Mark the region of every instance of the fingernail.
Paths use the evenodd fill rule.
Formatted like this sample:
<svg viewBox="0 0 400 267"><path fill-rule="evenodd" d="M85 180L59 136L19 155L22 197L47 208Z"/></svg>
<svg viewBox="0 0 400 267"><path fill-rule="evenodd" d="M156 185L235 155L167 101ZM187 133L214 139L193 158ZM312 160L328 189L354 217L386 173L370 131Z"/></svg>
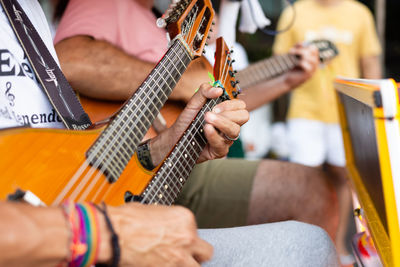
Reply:
<svg viewBox="0 0 400 267"><path fill-rule="evenodd" d="M213 112L217 114L220 113L221 113L222 110L220 108L216 107L213 109Z"/></svg>
<svg viewBox="0 0 400 267"><path fill-rule="evenodd" d="M212 121L216 119L216 115L214 113L210 112L208 112L208 119Z"/></svg>

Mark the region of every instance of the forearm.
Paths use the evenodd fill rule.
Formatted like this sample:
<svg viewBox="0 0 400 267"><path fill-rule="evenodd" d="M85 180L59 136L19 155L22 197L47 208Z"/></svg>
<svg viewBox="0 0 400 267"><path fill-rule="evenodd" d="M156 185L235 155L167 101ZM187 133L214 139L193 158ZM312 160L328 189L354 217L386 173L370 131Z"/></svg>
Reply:
<svg viewBox="0 0 400 267"><path fill-rule="evenodd" d="M0 227L1 234L0 243L0 250L8 253L0 253L0 266L55 266L68 256L68 251L69 233L68 226L60 208L35 208L28 205L16 203L0 203L0 210L1 214Z"/></svg>
<svg viewBox="0 0 400 267"><path fill-rule="evenodd" d="M178 135L180 134L174 134L174 132L173 128L168 128L168 129L163 132L163 133L158 135L150 140L150 145L149 147L151 155L151 160L154 166L158 166L172 149L174 145L178 140L180 136Z"/></svg>
<svg viewBox="0 0 400 267"><path fill-rule="evenodd" d="M87 36L76 36L59 42L55 47L64 73L67 79L75 90L85 95L95 98L110 100L126 100L133 94L149 74L156 64L155 62L146 62L128 54L111 44L105 41L95 40ZM188 101L200 84L207 81L210 67L202 58L192 62L172 92L171 99L178 100Z"/></svg>
<svg viewBox="0 0 400 267"><path fill-rule="evenodd" d="M63 261L68 259L70 255L71 232L69 224L66 219L61 208L57 207L33 207L28 204L1 202L0 207L1 220L0 221L0 250L8 253L0 253L0 266L41 266L49 266L53 267ZM101 240L98 262L108 262L111 257L110 241L110 235L103 217L99 213L99 225Z"/></svg>
<svg viewBox="0 0 400 267"><path fill-rule="evenodd" d="M380 62L380 57L378 56L368 56L370 57L366 57L362 58L360 63L361 65L362 77L368 79L378 79L382 78L382 70Z"/></svg>
<svg viewBox="0 0 400 267"><path fill-rule="evenodd" d="M239 99L243 100L246 104L247 110L251 111L261 106L274 100L280 96L290 91L291 87L286 81L285 74L275 78L241 90L243 92L239 95Z"/></svg>
<svg viewBox="0 0 400 267"><path fill-rule="evenodd" d="M83 94L95 98L113 100L125 100L132 95L148 75L154 67L156 63L146 62L132 57L109 43L105 41L95 40L87 36L78 36L61 41L55 46L64 74L74 89Z"/></svg>

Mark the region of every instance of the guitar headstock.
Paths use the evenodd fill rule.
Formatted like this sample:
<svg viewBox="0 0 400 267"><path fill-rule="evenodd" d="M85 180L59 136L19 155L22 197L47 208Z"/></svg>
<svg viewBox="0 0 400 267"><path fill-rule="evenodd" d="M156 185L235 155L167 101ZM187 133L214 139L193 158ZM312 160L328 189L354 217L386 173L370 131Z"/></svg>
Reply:
<svg viewBox="0 0 400 267"><path fill-rule="evenodd" d="M325 63L331 60L339 54L339 52L337 48L334 43L329 40L325 39L319 39L309 42L313 45L316 46L319 52L319 58L321 63Z"/></svg>
<svg viewBox="0 0 400 267"><path fill-rule="evenodd" d="M232 65L235 60L231 58L233 51L229 49L222 37L219 37L216 41L216 45L215 60L213 72L214 77L220 87L224 89L224 94L231 99L236 98L239 93L240 93L240 89L238 85L239 81L236 81L235 76L236 71L233 70Z"/></svg>
<svg viewBox="0 0 400 267"><path fill-rule="evenodd" d="M214 11L210 0L176 0L169 8L162 17L157 20L157 25L160 27L164 27L167 29L170 39L179 38L183 41L189 52L193 58L201 56L211 27L214 15Z"/></svg>

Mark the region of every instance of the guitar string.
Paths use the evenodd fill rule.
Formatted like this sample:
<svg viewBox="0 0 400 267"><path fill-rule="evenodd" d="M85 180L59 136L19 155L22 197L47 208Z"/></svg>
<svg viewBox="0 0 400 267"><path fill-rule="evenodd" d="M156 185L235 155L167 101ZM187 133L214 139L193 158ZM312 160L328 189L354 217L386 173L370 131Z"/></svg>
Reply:
<svg viewBox="0 0 400 267"><path fill-rule="evenodd" d="M191 35L192 31L194 27L193 26L195 22L195 18L196 18L195 16L189 19L192 21L189 21L189 23L187 27L190 27L190 30L188 34L184 36L182 36L185 42L188 43L189 43L188 41ZM101 199L104 200L107 196L109 193L111 189L111 186L110 186L103 195ZM96 198L99 193L98 191L95 196Z"/></svg>
<svg viewBox="0 0 400 267"><path fill-rule="evenodd" d="M103 201L111 191L111 190L113 186L113 184L111 184L106 190L102 196L101 199L101 201ZM189 37L190 39L190 34L185 35L187 36L182 36L185 42L188 43ZM195 19L193 19L192 22L189 22L189 26L192 30L193 29L193 25L195 21ZM97 197L100 192L98 190L93 199L94 201L96 196L97 199ZM191 31L190 32L191 34Z"/></svg>
<svg viewBox="0 0 400 267"><path fill-rule="evenodd" d="M67 185L64 189L59 195L53 203L57 204L61 203L61 202L69 192L71 188L75 185L77 181L82 174L89 165L89 164L86 159L84 162ZM100 148L99 151L103 147L109 138L108 136L104 136L100 142L98 143ZM93 165L90 169L98 170L98 168L101 163L101 161L97 160L95 165L94 163ZM159 81L161 79L154 80L154 77L150 77L153 78L148 80L149 82L153 79L155 83ZM96 149L92 155L96 155L98 151ZM122 127L125 126L125 122L121 122ZM88 161L93 160L93 156L92 158L88 157ZM103 168L102 169L101 167L100 172L105 172ZM99 177L100 175L101 177L102 173L100 173ZM104 153L101 155L105 155ZM147 97L149 97L148 94Z"/></svg>
<svg viewBox="0 0 400 267"><path fill-rule="evenodd" d="M97 199L98 196L101 191L97 191L92 199L94 200ZM103 193L103 199L106 198L107 194L111 191L107 190L105 193L104 195ZM183 67L186 64L178 57L177 57L179 61L181 61ZM177 51L172 50L175 55L177 56L179 55L175 52ZM103 182L103 184L101 188L104 187L104 186L106 183L107 182ZM175 65L173 64L171 65L173 65L175 69L177 69ZM111 189L110 187L109 189ZM166 69L167 71L167 68Z"/></svg>
<svg viewBox="0 0 400 267"><path fill-rule="evenodd" d="M156 83L154 84L161 84L160 81L163 80L165 84L169 87L170 87L168 83L168 82L162 77L168 73L169 75L170 73L166 70L170 67L172 67L169 65L174 65L173 61L171 61L173 60L167 61L167 65L166 63L162 71L155 81L154 79L152 80ZM89 186L85 192L81 197L83 199L85 199L90 192L92 188L97 182L96 183L92 182L93 186ZM104 180L103 183L100 188L102 189L107 182L108 181ZM151 94L155 94L154 95L156 98L157 96L158 95L153 93L155 92L151 92L154 90L149 90L150 95ZM164 92L165 98L167 98L167 94L166 96ZM183 65L182 66L186 65L181 61ZM101 191L99 189L97 193L98 193ZM96 198L97 196L97 194L96 193ZM176 65L175 68L177 68ZM128 161L129 163L129 160Z"/></svg>
<svg viewBox="0 0 400 267"><path fill-rule="evenodd" d="M85 177L86 178L90 178L93 174L94 171L97 170L107 153L107 147L104 145L110 140L109 137L109 132L113 132L111 130L104 135L103 136L101 140L99 140L97 147L99 147L99 149L95 148L92 155L95 155L93 156L89 156L87 161L91 162L94 158L97 154L98 155L101 149L104 148L105 151L101 155L98 159L93 162L95 162L91 168L91 169L83 179L82 179L80 184L82 184L82 181L86 181ZM75 200L75 197L74 192L79 192L80 187L76 187L71 196L71 199ZM125 125L125 124L129 122L126 121L122 121L121 126L122 130ZM100 172L104 171L104 168L100 168ZM104 163L103 167L107 166ZM114 137L117 138L117 136Z"/></svg>
<svg viewBox="0 0 400 267"><path fill-rule="evenodd" d="M152 186L146 194L151 196L150 203L156 203L171 204L177 196L176 192L167 191L163 193L159 191L169 190L167 189L178 188L172 184L172 185L167 181L174 182L179 182L180 188L178 187L179 192L183 185L182 182L186 181L193 167L188 160L192 160L194 164L197 159L192 158L189 152L191 150L195 152L199 156L204 148L197 141L194 135L200 132L204 124L204 114L213 108L218 103L218 99L212 99L205 104L204 108L201 109L197 117L202 119L202 123L198 123L198 120L194 121L182 138L177 144L175 149L165 161L164 164L168 164L170 166L166 170L161 167L159 171L154 175L154 179L161 177L165 179L154 181ZM185 175L176 175L177 167L185 171ZM206 145L207 141L200 135L198 135ZM200 151L196 151L194 147L196 144ZM146 198L141 202L147 202ZM176 177L175 181L170 179ZM169 203L165 203L165 201L170 201ZM186 169L190 168L190 170Z"/></svg>
<svg viewBox="0 0 400 267"><path fill-rule="evenodd" d="M87 175L89 177L93 175L94 169L98 170L98 165L99 165L104 161L102 161L103 159L96 161L96 166L91 167L91 171L88 171ZM88 165L89 164L85 161L81 168L78 170L80 170L77 176L79 177L79 173L83 173L86 168ZM106 135L103 138L105 144L109 139ZM79 190L75 190L77 191L80 191L81 186L82 188L82 183L75 188ZM93 186L86 192L90 192L92 188L96 183L97 185L97 181L92 183ZM125 138L124 140L122 137L121 142L122 140L123 144L126 139L126 137L129 138L129 136L124 136ZM163 79L163 76L160 76L164 81L168 87L168 82ZM96 145L101 148L96 152L99 152L103 147L104 146ZM99 172L97 176L94 180L100 176L101 176L101 173ZM117 138L117 139L122 136L120 135L118 135L113 139ZM111 163L113 163L112 159L113 159L110 155L109 159L110 158ZM125 125L125 123L123 123L121 129L122 127L122 130ZM83 199L88 195L83 195L82 197ZM100 155L106 155L105 152L106 152L105 150L103 154ZM98 155L98 153L93 153L93 155ZM101 168L101 172L104 172L103 168ZM86 182L83 182L84 186L86 185ZM128 156L131 152L127 151L124 152L129 152ZM203 21L200 23L202 24L204 20L202 17ZM173 64L172 64L175 68L176 69L175 65ZM173 76L171 76L173 80L174 80ZM156 98L158 96L154 94ZM104 184L107 181L103 181ZM73 196L73 200L75 197L77 196ZM156 80L159 81L160 79L160 78ZM104 164L103 167L107 165L105 164ZM149 110L150 112L150 108L148 108ZM112 133L111 129L110 132ZM124 148L122 147L121 147L122 149ZM107 148L103 149L106 150L106 149ZM81 180L84 181L84 179ZM120 152L115 152L118 153ZM90 172L90 175L88 175L89 174ZM102 185L101 188L103 187ZM191 29L193 29L192 27ZM165 72L167 72L166 70ZM103 140L99 140L101 141ZM101 143L103 142L99 142ZM116 151L115 149L114 151ZM121 152L120 154L122 154ZM109 165L111 164L107 164ZM112 166L108 166L110 167ZM153 105L154 107L154 104Z"/></svg>
<svg viewBox="0 0 400 267"><path fill-rule="evenodd" d="M189 135L192 131L188 131L180 142L188 145L182 149L179 142L175 148L180 150L179 151L171 155L166 158L163 164L167 164L170 166L168 167L166 173L164 169L159 170L153 177L152 179L156 178L157 174L162 180L158 181L154 180L153 183L151 184L155 185L149 189L145 196L150 195L149 203L153 203L154 199L158 196L161 200L164 198L160 198L158 193L155 193L161 190L163 185L167 185L167 188L171 187L171 184L167 181L174 182L178 182L179 186L172 186L180 190L183 186L182 182L186 181L190 173L187 169L188 166L182 165L188 161L180 160L176 160L185 153L187 153L191 143L189 138L187 141L184 137ZM174 177L177 174L173 172L179 164L182 170L176 178L178 178L178 180L175 180ZM200 131L204 125L200 125L197 129L195 127L195 130ZM199 117L205 114L206 110L202 110ZM184 151L180 152L181 148L182 150ZM183 175L183 171L186 173ZM175 193L173 197L176 197ZM148 199L144 199L145 202ZM175 199L171 199L172 202ZM193 130L191 127L190 130Z"/></svg>
<svg viewBox="0 0 400 267"><path fill-rule="evenodd" d="M164 184L165 182L169 177L173 169L174 168L169 168L170 172L164 175L164 180L162 180L161 184ZM177 161L175 164L174 162L170 163L166 162L169 160L172 161L169 156L164 160L164 163L162 164L173 164L177 165L176 164L181 161ZM225 68L227 65L225 60L225 65L224 63L222 74L223 72L222 77L224 77L226 70ZM153 193L152 196L153 196L151 200L150 198L150 203L153 202L154 198L155 198L160 195ZM151 194L153 192L151 191L157 190L159 188L155 188L154 190L151 189L147 194ZM180 139L179 143L185 135L190 134L187 132L185 132L181 139ZM151 178L155 178L158 172ZM201 114L202 110L202 108L200 111ZM203 115L202 113L201 116ZM179 153L178 151L177 153ZM201 125L202 127L202 124Z"/></svg>
<svg viewBox="0 0 400 267"><path fill-rule="evenodd" d="M166 163L169 168L166 170L172 172L178 163L182 166L183 171L185 171L185 175L182 176L187 177L188 173L189 174L184 165L182 165L180 161L174 161L174 158L175 154L180 153L176 151L179 149L181 143L185 143L189 141L184 138L189 135L190 131L193 127L192 124L184 134L180 140L175 146L173 150L169 156L164 160L163 164L157 173L152 177L152 181L150 185L149 189L146 195L150 195L150 197L154 197L149 201L153 203L153 199L159 194L153 193L153 191L156 192L160 189L156 187L161 184L165 184L167 180L170 180L174 178L174 174L166 173L164 171L164 167ZM155 180L156 178L157 180L157 174L161 180L159 181ZM201 110L200 113L202 115L203 110ZM177 183L182 181L178 180L177 179ZM183 178L179 177L180 178L183 182ZM181 186L183 185L180 183L180 187ZM197 119L200 116L198 115ZM186 152L186 149L183 151Z"/></svg>
<svg viewBox="0 0 400 267"><path fill-rule="evenodd" d="M203 128L204 124L204 116L207 111L206 109L201 109L197 117L202 119L202 121L197 128L190 132L185 132L181 139L176 146L176 150L178 148L179 144L186 135L192 138L192 139L183 140L187 142L187 144L185 148L176 152L176 158L180 158L183 155L188 152L188 148L191 147L190 144L194 144L190 140L193 140L194 136L193 135L199 132ZM159 187L149 191L147 194L151 194L154 190L155 192L162 190L162 185L166 183L170 176L173 177L173 172L175 167L179 164L184 168L185 166L182 165L182 162L186 162L183 160L176 160L172 163L174 154L171 156L167 157L164 164L171 164L175 165L167 169L167 173L162 174L164 178L158 183ZM223 79L222 84L226 84L227 79L229 79L229 68L230 66L227 60L225 60L222 70L221 78ZM152 203L158 196L161 200L164 194L153 193L149 203ZM210 105L210 110L217 104L217 100L213 99ZM186 181L190 172L189 170L188 175L182 175ZM196 126L195 122L193 122L189 129ZM158 172L152 177L154 177L160 172ZM184 146L186 142L182 142ZM228 56L231 53L227 52ZM206 142L202 137L203 141ZM204 105L207 106L207 103ZM170 161L169 163L166 161ZM200 153L204 148L200 152Z"/></svg>
<svg viewBox="0 0 400 267"><path fill-rule="evenodd" d="M174 64L171 62L167 61L164 65L160 65L160 67L162 66L163 68L158 77L156 81L152 76L152 80L158 84L160 84L161 79L165 84L166 86L170 87L167 82L163 77L167 71L166 70L168 67L168 63ZM92 181L89 186L87 186L85 190L81 196L80 195L80 200L84 200L90 192L93 187L98 183L98 177L96 176ZM149 94L145 97L150 100L149 102L153 104L153 105L157 110L157 106L155 106L152 100L159 97L151 90L149 90ZM122 128L115 136L117 137L113 139L123 138L122 139L126 138L130 138L129 135L125 134L124 136L120 135L123 134L127 131ZM118 153L118 149L116 148L115 148L112 153L102 152L108 155L111 159L116 157ZM148 96L153 93L153 99L152 99ZM131 157L130 154L133 154L133 149L132 148L132 153L128 154L130 160ZM102 167L99 177L101 177L101 172L105 172L104 171ZM147 110L151 111L152 110L144 105L141 106L145 106ZM107 184L107 180L103 180L103 184ZM109 167L110 164L104 164L104 168L105 166ZM115 143L116 140L111 140L112 143ZM136 105L137 108L142 107ZM105 186L101 185L101 189ZM129 162L128 158L124 159L128 161ZM160 99L157 100L161 103ZM151 80L148 81L151 82ZM152 114L154 113L153 111ZM122 173L123 169L121 172Z"/></svg>
<svg viewBox="0 0 400 267"><path fill-rule="evenodd" d="M86 198L89 193L90 193L92 189L98 181L96 181L97 176L90 185L86 188L85 192L81 195L80 199L82 200ZM97 198L97 193L100 193L103 188L108 182L107 180L103 180L102 185L101 183L100 188L99 187L96 194L93 198L94 200L96 196ZM164 68L164 70L161 74L157 80L153 80L157 83L160 84L160 82L162 79L165 83L165 81L162 77L165 73L166 68ZM115 154L113 153L110 155L112 156ZM101 174L100 172L100 176L101 178ZM124 131L119 131L122 132ZM128 161L129 163L129 160Z"/></svg>
<svg viewBox="0 0 400 267"><path fill-rule="evenodd" d="M93 187L98 183L98 178L102 177L102 173L106 167L110 167L111 164L104 164L100 170L100 171L96 176L91 182L82 195L81 194L80 200L84 200L90 192ZM114 136L116 136L113 141L112 139L111 142L118 140L119 137L124 138L129 138L129 135L122 136L121 134L125 133L124 132L123 126L120 131ZM118 153L118 149L114 149L115 153L110 153L106 151L104 151L102 155L107 155L110 157L108 158L112 158ZM162 79L162 75L160 75L157 80L154 80L154 77L152 77L152 80L159 83ZM108 183L106 179L104 179L103 184L104 184ZM105 186L101 185L100 187L101 189ZM150 99L149 95L146 97ZM98 161L102 163L102 160ZM151 81L150 79L149 82Z"/></svg>

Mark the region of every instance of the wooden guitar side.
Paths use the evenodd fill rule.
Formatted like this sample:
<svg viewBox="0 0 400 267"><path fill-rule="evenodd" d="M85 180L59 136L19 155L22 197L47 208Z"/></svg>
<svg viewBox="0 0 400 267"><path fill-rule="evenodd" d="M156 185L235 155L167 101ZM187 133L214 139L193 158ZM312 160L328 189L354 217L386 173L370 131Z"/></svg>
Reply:
<svg viewBox="0 0 400 267"><path fill-rule="evenodd" d="M0 165L2 172L0 182L0 199L5 200L9 194L14 193L17 189L28 190L36 195L47 205L59 204L60 200L54 201L78 171L81 165L85 163L85 154L102 130L74 131L47 129L13 129L0 132L0 151L2 158ZM139 195L150 181L153 173L143 169L135 156L130 161L120 177L114 184L110 184L102 173L97 170L93 173L99 175L96 182L85 197L80 193L75 196L73 192L91 169L90 165L84 168L82 174L77 176L77 181L61 200L68 198L77 201L91 201L97 203L103 201L111 205L120 205L124 203L124 193L129 190L132 194ZM81 192L88 188L92 177L82 188Z"/></svg>

